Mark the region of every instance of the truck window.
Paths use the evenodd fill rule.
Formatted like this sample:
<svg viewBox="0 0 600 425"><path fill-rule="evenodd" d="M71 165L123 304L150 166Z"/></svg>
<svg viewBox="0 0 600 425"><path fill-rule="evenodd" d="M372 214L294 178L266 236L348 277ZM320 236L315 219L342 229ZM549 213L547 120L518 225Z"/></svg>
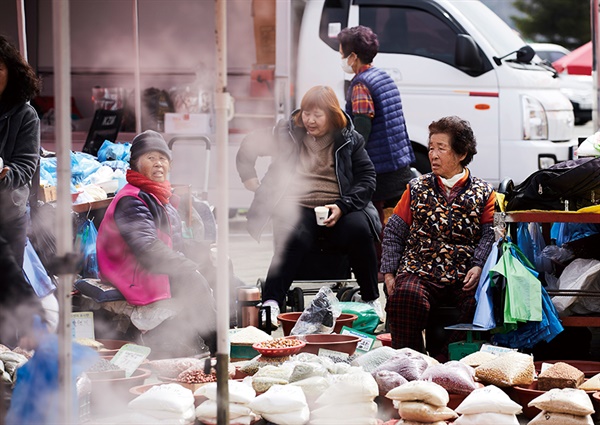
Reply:
<svg viewBox="0 0 600 425"><path fill-rule="evenodd" d="M381 6L371 7L364 4L360 9L359 16L360 24L370 27L377 34L380 44L379 53L397 53L421 56L441 61L455 67L455 46L457 34L448 24L437 17L423 10L418 9L388 6Z"/></svg>
<svg viewBox="0 0 600 425"><path fill-rule="evenodd" d="M337 39L337 33L348 26L348 17L351 0L325 0L321 17L319 31L319 35L322 41L328 45L333 49L337 51L339 47L339 43ZM330 29L337 29L332 34Z"/></svg>

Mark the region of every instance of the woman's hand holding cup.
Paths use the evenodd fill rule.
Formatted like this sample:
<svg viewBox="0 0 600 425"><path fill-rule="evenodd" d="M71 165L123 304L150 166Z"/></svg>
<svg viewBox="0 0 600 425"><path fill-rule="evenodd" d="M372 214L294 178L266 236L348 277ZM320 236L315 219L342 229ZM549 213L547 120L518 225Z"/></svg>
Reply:
<svg viewBox="0 0 600 425"><path fill-rule="evenodd" d="M329 217L324 221L324 225L327 227L333 227L341 217L342 216L342 212L340 208L335 204L328 204L324 206L329 209Z"/></svg>

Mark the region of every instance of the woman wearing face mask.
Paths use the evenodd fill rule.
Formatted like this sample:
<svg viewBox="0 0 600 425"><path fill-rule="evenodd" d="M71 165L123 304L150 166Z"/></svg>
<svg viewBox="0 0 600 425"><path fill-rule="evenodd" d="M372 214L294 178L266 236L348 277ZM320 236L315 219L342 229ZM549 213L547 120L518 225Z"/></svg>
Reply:
<svg viewBox="0 0 600 425"><path fill-rule="evenodd" d="M377 213L370 200L375 188L375 171L364 146L364 140L354 129L352 122L340 107L336 95L330 87L316 85L303 96L300 109L292 113L289 121L281 120L273 130L253 133L242 142L237 157L237 170L246 188L256 193L247 215L249 233L258 240L269 219L273 221L274 256L267 275L263 303L272 307L272 319L275 323L279 308L284 306L285 297L307 254L314 248L318 238L322 238L339 250L347 253L364 302L376 302L379 296L377 284L377 262L374 242L381 229ZM258 156L272 156L272 163L261 182L257 177L255 166ZM317 224L314 207L326 206L330 213L323 226Z"/></svg>
<svg viewBox="0 0 600 425"><path fill-rule="evenodd" d="M366 142L366 149L375 167L377 187L372 200L379 213L382 226L384 222L384 209L394 207L400 198L409 180L413 177L409 165L416 161L408 135L399 92L394 80L384 71L371 65L378 51L379 44L376 34L369 28L362 25L344 29L337 35L340 43L339 51L342 57L342 67L345 72L355 75L351 81L346 97L346 111L352 118L357 131L361 134ZM380 244L377 246L380 256Z"/></svg>

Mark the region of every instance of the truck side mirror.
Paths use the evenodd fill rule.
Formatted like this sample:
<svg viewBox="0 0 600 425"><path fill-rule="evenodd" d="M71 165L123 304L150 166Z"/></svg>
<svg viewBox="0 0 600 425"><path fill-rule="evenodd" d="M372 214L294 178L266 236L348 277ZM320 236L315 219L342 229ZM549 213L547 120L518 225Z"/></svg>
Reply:
<svg viewBox="0 0 600 425"><path fill-rule="evenodd" d="M458 34L456 39L455 56L455 61L458 68L464 71L480 71L483 65L483 62L480 56L478 46L470 35L462 34Z"/></svg>
<svg viewBox="0 0 600 425"><path fill-rule="evenodd" d="M516 55L517 62L524 63L530 63L533 58L536 54L534 49L530 46L526 45L517 50Z"/></svg>

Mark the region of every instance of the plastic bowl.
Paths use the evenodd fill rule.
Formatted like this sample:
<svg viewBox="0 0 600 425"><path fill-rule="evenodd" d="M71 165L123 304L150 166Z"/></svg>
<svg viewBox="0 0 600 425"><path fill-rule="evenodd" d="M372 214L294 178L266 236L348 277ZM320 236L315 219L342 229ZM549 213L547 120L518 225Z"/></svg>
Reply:
<svg viewBox="0 0 600 425"><path fill-rule="evenodd" d="M263 347L264 342L255 343L252 347L262 355L266 357L281 357L293 355L299 353L306 344L307 343L303 341L292 337L285 337L285 339L289 339L295 341L297 345L290 347L279 348ZM272 343L272 341L268 341L268 343Z"/></svg>
<svg viewBox="0 0 600 425"><path fill-rule="evenodd" d="M286 313L282 313L277 316L282 326L284 336L288 336L298 320L302 312L290 312ZM352 327L353 322L359 317L356 314L342 313L336 320L333 331L335 333L340 333L343 326Z"/></svg>
<svg viewBox="0 0 600 425"><path fill-rule="evenodd" d="M334 351L342 352L350 355L354 354L355 351L360 338L352 335L328 334L311 334L295 337L306 342L306 345L299 351L317 354L321 348Z"/></svg>
<svg viewBox="0 0 600 425"><path fill-rule="evenodd" d="M537 380L534 380L530 385L525 387L519 386L514 386L513 389L515 397L515 401L521 405L523 410L523 415L529 419L533 419L536 415L540 413L540 410L534 407L528 407L528 403L532 401L535 398L546 392L547 391L537 390ZM585 391L591 399L593 404L594 402L593 395L595 391Z"/></svg>
<svg viewBox="0 0 600 425"><path fill-rule="evenodd" d="M380 334L376 336L376 339L380 341L383 347L384 346L390 346L391 348L392 342L391 337L391 333L383 333L385 334Z"/></svg>
<svg viewBox="0 0 600 425"><path fill-rule="evenodd" d="M133 342L129 341L121 340L101 339L97 339L97 341L103 344L105 347L97 351L100 356L114 356L119 350L123 345L128 344Z"/></svg>
<svg viewBox="0 0 600 425"><path fill-rule="evenodd" d="M91 405L91 409L94 414L101 412L114 411L131 400L134 396L129 392L129 388L144 384L145 380L151 376L151 371L143 368L139 368L128 378L102 379L92 379Z"/></svg>

